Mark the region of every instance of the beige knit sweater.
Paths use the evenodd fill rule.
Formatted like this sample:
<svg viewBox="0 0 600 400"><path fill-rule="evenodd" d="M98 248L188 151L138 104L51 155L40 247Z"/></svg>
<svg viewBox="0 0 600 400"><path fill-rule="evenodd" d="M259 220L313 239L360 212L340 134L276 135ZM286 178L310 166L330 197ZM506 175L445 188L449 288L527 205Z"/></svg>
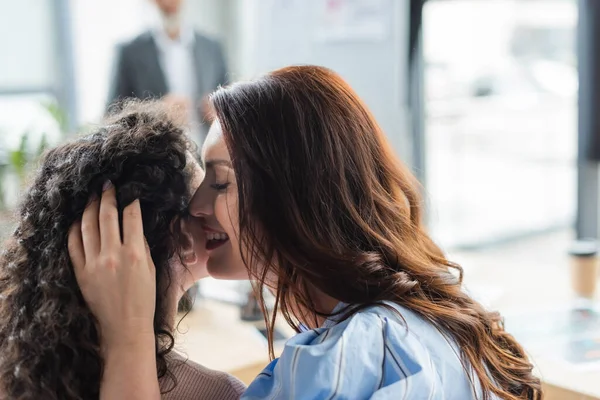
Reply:
<svg viewBox="0 0 600 400"><path fill-rule="evenodd" d="M162 395L162 400L238 400L246 388L242 382L227 373L211 370L185 358L177 353L173 352L168 355L167 361L170 370L174 375L178 383L173 390ZM161 391L164 391L169 383L163 381L161 384Z"/></svg>

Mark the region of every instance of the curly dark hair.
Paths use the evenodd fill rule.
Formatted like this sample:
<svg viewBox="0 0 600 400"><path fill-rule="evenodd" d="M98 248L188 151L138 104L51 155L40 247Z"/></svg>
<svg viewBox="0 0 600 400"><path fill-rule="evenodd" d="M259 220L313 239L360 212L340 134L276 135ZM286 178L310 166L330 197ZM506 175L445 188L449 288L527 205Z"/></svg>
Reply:
<svg viewBox="0 0 600 400"><path fill-rule="evenodd" d="M169 370L166 357L174 345L172 321L168 321L167 298L165 291L171 283L169 261L179 254L179 235L175 221L185 217L190 195L189 149L193 146L184 133L172 120L165 109L157 103L129 102L112 115L93 133L52 149L44 157L18 211L18 224L0 258L0 399L98 399L103 366L97 322L85 302L78 287L67 249L67 237L70 226L81 217L91 195L100 195L103 183L110 178L117 189L117 198L120 212L136 198L140 199L146 236L156 268L157 288L164 288L157 294L154 324L156 340L157 373L163 388L173 389L177 382Z"/></svg>

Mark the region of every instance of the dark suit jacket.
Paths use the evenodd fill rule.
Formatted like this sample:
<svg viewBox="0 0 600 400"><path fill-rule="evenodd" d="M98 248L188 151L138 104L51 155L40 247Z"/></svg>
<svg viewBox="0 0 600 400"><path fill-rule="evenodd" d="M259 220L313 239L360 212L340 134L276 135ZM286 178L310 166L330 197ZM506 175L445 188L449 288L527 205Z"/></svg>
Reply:
<svg viewBox="0 0 600 400"><path fill-rule="evenodd" d="M141 99L154 98L159 98L169 93L166 79L159 60L159 52L153 33L149 31L142 34L129 43L119 46L117 53L117 58L108 101L109 104L121 99L133 97ZM196 74L198 99L194 99L198 105L199 100L227 82L227 70L221 46L218 42L194 31L194 54Z"/></svg>

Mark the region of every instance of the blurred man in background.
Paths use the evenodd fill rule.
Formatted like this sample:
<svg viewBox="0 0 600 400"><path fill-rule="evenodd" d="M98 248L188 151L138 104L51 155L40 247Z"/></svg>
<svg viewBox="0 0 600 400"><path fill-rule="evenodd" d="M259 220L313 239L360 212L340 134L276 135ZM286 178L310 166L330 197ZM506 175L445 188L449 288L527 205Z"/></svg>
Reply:
<svg viewBox="0 0 600 400"><path fill-rule="evenodd" d="M162 98L189 125L192 138L201 149L211 119L207 96L219 86L227 84L227 67L220 43L198 32L184 22L183 13L183 0L149 0L156 4L160 15L160 25L143 33L131 41L120 46L117 52L116 65L108 99L110 104L116 101L132 97L141 99L152 98ZM189 297L184 297L179 305L179 311L187 311L191 308L199 290L197 285L188 291Z"/></svg>
<svg viewBox="0 0 600 400"><path fill-rule="evenodd" d="M199 33L182 21L182 0L152 0L157 6L160 13L161 23L159 27L143 33L132 41L121 46L118 50L116 66L109 96L109 103L131 97L143 99L151 97L161 98L179 112L182 118L189 123L193 138L200 146L203 141L211 118L206 97L219 86L226 84L227 69L221 45L216 41Z"/></svg>

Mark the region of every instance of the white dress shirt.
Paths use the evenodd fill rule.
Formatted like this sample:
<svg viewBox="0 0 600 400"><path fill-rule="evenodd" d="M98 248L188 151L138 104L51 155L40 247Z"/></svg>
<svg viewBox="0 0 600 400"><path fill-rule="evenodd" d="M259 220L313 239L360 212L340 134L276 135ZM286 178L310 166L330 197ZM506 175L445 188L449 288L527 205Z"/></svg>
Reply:
<svg viewBox="0 0 600 400"><path fill-rule="evenodd" d="M187 97L191 100L195 99L197 95L197 86L194 56L193 50L194 40L194 34L192 29L188 28L181 28L180 38L172 39L161 29L155 30L155 38L159 52L159 61L164 73L170 94Z"/></svg>
<svg viewBox="0 0 600 400"><path fill-rule="evenodd" d="M198 103L198 92L196 64L194 57L194 31L189 27L182 27L178 39L171 39L163 29L155 29L154 35L158 50L159 58L159 62L164 74L169 92L169 94L180 96L189 99L192 109L189 115L190 128L194 139L199 141L199 120L197 111Z"/></svg>

